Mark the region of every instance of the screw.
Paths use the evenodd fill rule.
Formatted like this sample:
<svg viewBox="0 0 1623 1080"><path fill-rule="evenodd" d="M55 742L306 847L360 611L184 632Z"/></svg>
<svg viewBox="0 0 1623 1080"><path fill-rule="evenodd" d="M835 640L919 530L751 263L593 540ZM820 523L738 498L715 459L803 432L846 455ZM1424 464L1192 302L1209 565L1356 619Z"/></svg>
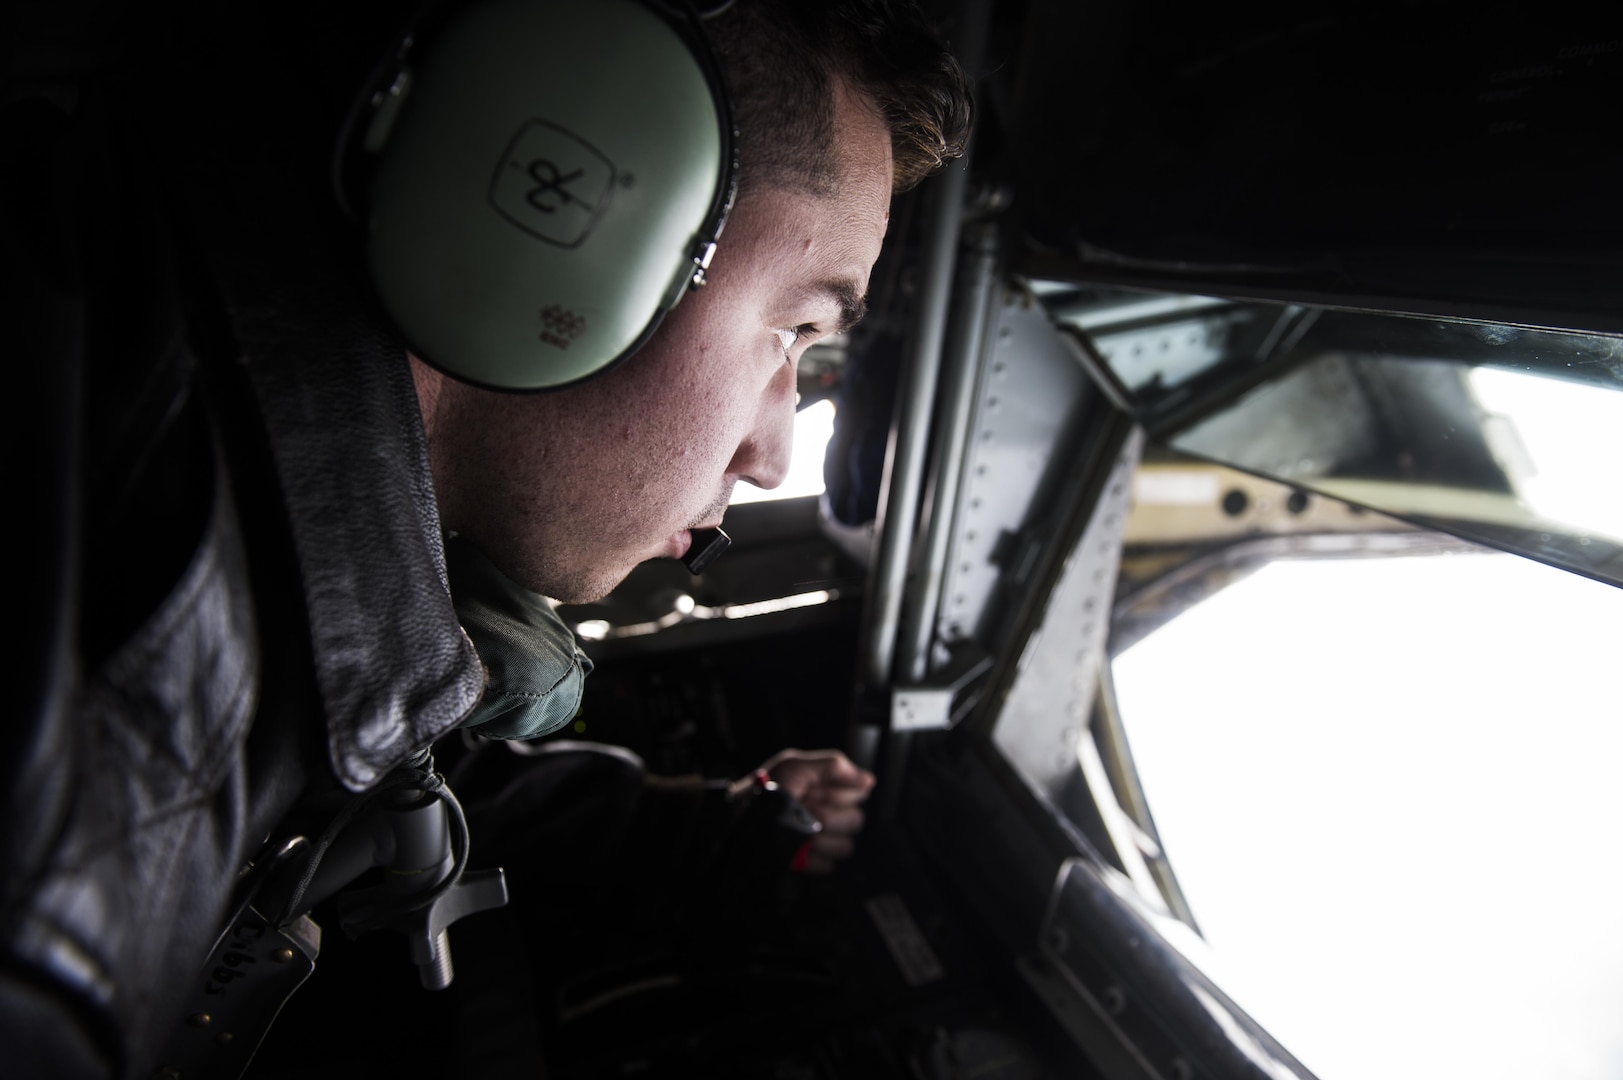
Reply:
<svg viewBox="0 0 1623 1080"><path fill-rule="evenodd" d="M448 988L453 979L453 967L448 942L448 932L443 928L430 942L430 961L418 964L421 983L426 989L435 990Z"/></svg>

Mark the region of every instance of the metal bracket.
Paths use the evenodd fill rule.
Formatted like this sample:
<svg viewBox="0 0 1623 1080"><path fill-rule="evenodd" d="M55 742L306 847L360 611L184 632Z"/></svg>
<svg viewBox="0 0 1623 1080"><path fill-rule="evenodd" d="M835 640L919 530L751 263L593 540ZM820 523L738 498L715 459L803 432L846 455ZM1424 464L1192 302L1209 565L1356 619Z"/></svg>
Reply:
<svg viewBox="0 0 1623 1080"><path fill-rule="evenodd" d="M911 731L947 729L950 725L950 716L953 691L946 688L915 687L895 689L892 694L891 727L892 731Z"/></svg>
<svg viewBox="0 0 1623 1080"><path fill-rule="evenodd" d="M955 710L955 701L960 693L991 670L993 657L971 643L964 643L952 651L950 660L934 676L930 684L895 688L892 693L891 731L943 730L950 727L965 710L961 708Z"/></svg>

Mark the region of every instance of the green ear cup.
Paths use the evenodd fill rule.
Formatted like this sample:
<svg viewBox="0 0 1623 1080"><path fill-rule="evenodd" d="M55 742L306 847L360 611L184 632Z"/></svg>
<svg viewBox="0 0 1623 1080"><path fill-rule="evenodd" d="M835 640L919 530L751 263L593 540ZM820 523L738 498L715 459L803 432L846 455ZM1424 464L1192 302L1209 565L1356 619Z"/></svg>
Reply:
<svg viewBox="0 0 1623 1080"><path fill-rule="evenodd" d="M607 0L562 4L520 0L487 0L455 13L397 79L398 107L379 111L367 136L367 147L379 146L368 209L367 259L378 295L414 353L455 377L497 389L536 390L569 385L605 369L637 348L680 297L713 243L731 189L730 119L715 78L674 25L639 2Z"/></svg>

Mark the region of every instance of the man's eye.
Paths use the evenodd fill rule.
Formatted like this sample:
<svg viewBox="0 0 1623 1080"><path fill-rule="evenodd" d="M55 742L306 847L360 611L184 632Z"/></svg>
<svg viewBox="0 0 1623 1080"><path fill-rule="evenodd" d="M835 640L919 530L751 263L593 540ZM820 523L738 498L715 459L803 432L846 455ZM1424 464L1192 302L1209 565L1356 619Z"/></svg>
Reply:
<svg viewBox="0 0 1623 1080"><path fill-rule="evenodd" d="M785 352L790 351L794 345L803 339L815 338L818 334L817 328L811 324L802 324L796 327L786 328L781 328L775 331Z"/></svg>

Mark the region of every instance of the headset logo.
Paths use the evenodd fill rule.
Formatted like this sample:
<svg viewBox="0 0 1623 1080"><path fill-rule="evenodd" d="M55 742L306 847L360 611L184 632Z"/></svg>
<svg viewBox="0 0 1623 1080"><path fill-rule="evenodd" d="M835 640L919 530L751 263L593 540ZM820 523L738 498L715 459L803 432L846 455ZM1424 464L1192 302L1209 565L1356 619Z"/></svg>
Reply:
<svg viewBox="0 0 1623 1080"><path fill-rule="evenodd" d="M572 340L586 329L586 320L584 316L559 305L552 305L540 312L541 328L538 337L543 341L561 349L567 349Z"/></svg>
<svg viewBox="0 0 1623 1080"><path fill-rule="evenodd" d="M616 168L606 157L573 133L545 121L532 119L523 124L506 148L492 178L488 196L491 206L504 218L534 237L564 247L577 247L591 231L607 205L616 180Z"/></svg>

